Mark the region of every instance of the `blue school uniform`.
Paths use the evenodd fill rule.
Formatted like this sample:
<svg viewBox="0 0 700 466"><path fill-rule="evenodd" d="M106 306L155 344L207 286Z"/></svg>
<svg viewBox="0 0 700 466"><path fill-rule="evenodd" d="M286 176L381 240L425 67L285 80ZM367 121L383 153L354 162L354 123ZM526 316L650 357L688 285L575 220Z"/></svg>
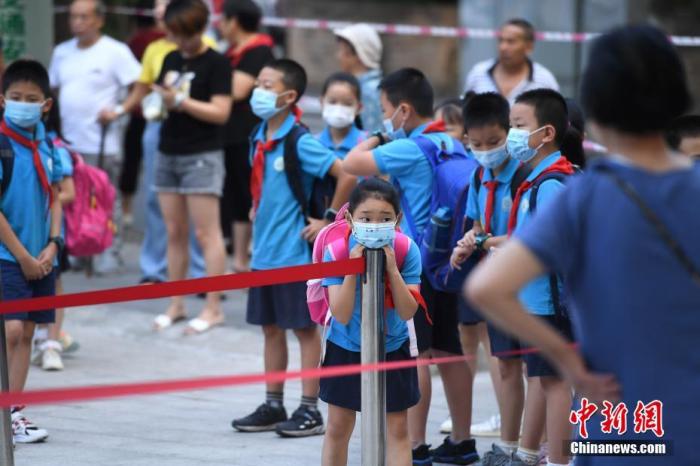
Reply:
<svg viewBox="0 0 700 466"><path fill-rule="evenodd" d="M311 262L311 254L309 245L301 236L305 223L299 206L287 182L284 166L284 145L281 141L274 149L265 155L264 176L260 201L253 224L253 248L251 265L253 269L269 269L287 266L302 265ZM307 198L310 198L314 178L323 178L338 158L310 134L305 134L298 140L297 151L303 178L302 182ZM275 140L283 138L291 131L295 122L294 116L290 114L274 136ZM264 141L267 123L263 123L253 138L254 144L251 150L251 163L257 141Z"/></svg>
<svg viewBox="0 0 700 466"><path fill-rule="evenodd" d="M349 351L359 352L361 339L361 282L357 280L354 308L350 322L346 325L340 323L332 318L328 334L328 340ZM385 309L386 315L386 352L396 351L408 338L408 333L406 321L402 320L394 309ZM421 256L416 243L412 242L405 258L401 273L406 285L419 285L421 281ZM336 285L342 285L344 277L330 277L323 279L322 284L326 287ZM352 250L357 243L351 234L349 241L348 249ZM333 260L329 251L324 253L324 262L328 262Z"/></svg>
<svg viewBox="0 0 700 466"><path fill-rule="evenodd" d="M549 276L545 274L529 282L519 293L520 300L530 313L543 316L556 315L549 281ZM564 184L557 180L551 179L545 181L541 184L537 193L537 209L541 209L554 200L564 187ZM517 225L515 229L516 233L526 227L532 220L530 209L530 190L526 190L522 195L517 214ZM531 182L559 159L562 154L558 151L549 155L534 168L526 180Z"/></svg>
<svg viewBox="0 0 700 466"><path fill-rule="evenodd" d="M14 162L11 181L0 201L0 210L6 218L16 236L31 255L37 257L46 246L50 235L50 226L49 197L42 187L33 160L33 154L31 150L9 138L14 155ZM43 167L50 184L58 183L63 177L60 155L48 145L44 126L41 122L37 124L34 134L15 125L6 118L7 125L16 132L29 139L39 141L39 152ZM5 245L0 243L0 260L18 262ZM4 176L0 165L0 179Z"/></svg>
<svg viewBox="0 0 700 466"><path fill-rule="evenodd" d="M700 268L700 218L695 200L700 198L700 164L696 163L692 168L656 173L606 160L600 160L590 165L584 174L572 180L558 197L546 207L539 208L535 219L515 234L548 269L562 275L567 285L567 298L581 353L593 372L615 375L622 388L622 400L628 407L628 430L624 435L602 434L600 409L587 424L590 439L616 440L657 439L652 433L635 434L633 413L638 402L663 401L664 438L673 444L673 455L668 457L624 457L580 456L575 464L585 466L621 466L683 464L697 464L696 429L700 412L697 396L700 391L700 353L695 349L700 329L700 289L634 202L598 167L603 166L628 182L661 220L696 268Z"/></svg>
<svg viewBox="0 0 700 466"><path fill-rule="evenodd" d="M490 231L493 236L507 235L508 219L512 204L511 191L511 184L513 177L519 166L519 162L513 159L509 159L503 170L494 178L493 173L491 169L484 169L478 195L476 191L476 171L470 184L466 211L467 217L473 220L480 221L483 227L486 228L486 222L485 215L488 196L488 190L483 183L495 180L498 184L495 190L494 201L494 209L491 221L491 229Z"/></svg>
<svg viewBox="0 0 700 466"><path fill-rule="evenodd" d="M354 124L351 127L349 132L344 139L339 145L335 145L331 136L330 128L327 126L316 136L320 143L325 147L334 152L337 157L342 160L347 156L348 152L358 145L361 141L365 139L365 133Z"/></svg>
<svg viewBox="0 0 700 466"><path fill-rule="evenodd" d="M0 210L10 225L14 233L30 255L36 258L48 244L51 220L49 206L49 197L42 187L34 165L33 153L30 149L10 139L14 158L12 177L6 192L1 194ZM50 296L55 295L55 270L42 279L29 281L25 277L16 259L2 242L0 244L0 271L2 275L1 285L4 299L8 301L13 300ZM46 133L43 123L38 123L33 134L5 119L8 126L26 138L39 141L39 152L42 164L50 185L59 182L63 176L61 161L57 151L53 150L46 141ZM32 321L37 324L52 323L55 319L55 312L51 309L29 312L7 314L4 319ZM5 175L0 165L0 180Z"/></svg>
<svg viewBox="0 0 700 466"><path fill-rule="evenodd" d="M355 304L350 322L345 326L332 318L328 332L325 353L322 366L327 367L361 364L361 284L358 280L355 296ZM403 411L417 404L420 398L416 367L388 371L386 377L386 412L398 412ZM327 403L355 411L361 411L361 378L358 373L350 376L326 378L320 380L319 397ZM385 344L387 362L411 360L413 358L410 348L408 326L407 322L402 320L394 309L386 309L386 337ZM400 272L406 284L411 285L419 284L421 280L421 259L419 249L412 241ZM323 280L323 286L342 285L344 277L330 277ZM351 250L357 242L351 235L348 246ZM332 260L329 252L325 251L324 262Z"/></svg>
<svg viewBox="0 0 700 466"><path fill-rule="evenodd" d="M376 164L381 174L390 175L392 180L397 180L401 187L405 202L403 204L409 206L419 236L429 221L433 179L433 170L422 150L413 140L418 137L426 137L438 147L444 146L447 152L453 152L456 141L446 134L440 132L424 134L427 123L414 129L410 134L408 138L398 139L375 148L372 152ZM402 231L413 239L413 234L404 214L401 226Z"/></svg>

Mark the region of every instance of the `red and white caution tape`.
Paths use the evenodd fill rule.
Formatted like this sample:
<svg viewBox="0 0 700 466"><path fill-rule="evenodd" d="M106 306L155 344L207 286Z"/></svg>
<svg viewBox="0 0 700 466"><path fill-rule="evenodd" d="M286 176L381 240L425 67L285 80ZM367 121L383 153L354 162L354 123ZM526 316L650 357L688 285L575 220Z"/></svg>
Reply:
<svg viewBox="0 0 700 466"><path fill-rule="evenodd" d="M423 25L416 25L393 23L381 23L367 22L380 33L391 35L456 38L491 39L497 38L500 30L494 29ZM263 25L271 27L324 30L332 30L353 24L352 22L321 19L298 18L267 16L262 19ZM600 33L580 32L541 31L536 33L537 40L548 42L571 43L580 43L588 41L596 37ZM152 16L152 10L128 7L115 6L107 8L108 13L133 16ZM675 45L686 47L700 47L700 37L694 36L669 36ZM63 6L54 8L56 13L67 13L68 7ZM218 15L213 15L214 20L218 20Z"/></svg>

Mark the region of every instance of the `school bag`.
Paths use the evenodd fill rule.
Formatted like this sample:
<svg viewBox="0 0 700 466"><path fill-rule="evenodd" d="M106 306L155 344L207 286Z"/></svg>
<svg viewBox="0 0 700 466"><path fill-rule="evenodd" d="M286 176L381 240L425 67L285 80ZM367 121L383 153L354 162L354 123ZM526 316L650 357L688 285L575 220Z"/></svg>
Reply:
<svg viewBox="0 0 700 466"><path fill-rule="evenodd" d="M330 205L335 191L336 181L334 177L327 175L322 179L314 178L310 199L307 198L302 182L303 174L297 148L300 138L310 132L307 126L301 122L297 122L283 140L284 155L283 156L285 176L293 196L300 207L304 222L308 224L308 218L322 219L327 209ZM251 133L250 147L256 147L253 139L261 127L262 123L256 126Z"/></svg>
<svg viewBox="0 0 700 466"><path fill-rule="evenodd" d="M470 222L465 222L466 203L471 179L474 171L478 165L473 159L469 158L461 142L454 140L453 151L448 151L444 142L439 148L431 140L423 135L412 139L418 146L431 166L433 173L433 180L430 207L430 219L420 236L417 231L410 207L397 180L392 181L401 194L402 210L415 240L419 246L425 275L434 289L446 292L458 292L464 279L476 262L470 259L460 271L450 270L449 261L454 246L467 229L471 228Z"/></svg>
<svg viewBox="0 0 700 466"><path fill-rule="evenodd" d="M5 133L0 133L0 164L2 168L2 179L0 183L0 196L4 195L8 188L12 179L14 166L14 151L9 137ZM52 152L54 148L54 143L50 137L46 137L44 141Z"/></svg>
<svg viewBox="0 0 700 466"><path fill-rule="evenodd" d="M116 191L105 171L87 164L79 154L69 150L70 155L74 166L73 177L75 188L75 200L64 207L64 215L66 234L66 248L71 255L79 257L96 255L101 253L111 246L116 229L112 220ZM55 144L65 147L59 140Z"/></svg>

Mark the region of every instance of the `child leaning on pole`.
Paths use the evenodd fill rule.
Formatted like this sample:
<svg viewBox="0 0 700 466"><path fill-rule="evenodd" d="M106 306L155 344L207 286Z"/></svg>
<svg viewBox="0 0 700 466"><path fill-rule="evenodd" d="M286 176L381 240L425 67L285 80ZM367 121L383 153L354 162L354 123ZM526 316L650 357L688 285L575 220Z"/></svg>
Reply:
<svg viewBox="0 0 700 466"><path fill-rule="evenodd" d="M0 103L4 113L0 128L0 146L2 150L0 170L0 264L2 293L4 301L50 296L55 295L55 270L64 242L61 236L61 208L58 185L63 176L60 157L48 137L41 119L52 106L48 73L41 63L31 60L16 60L4 73ZM52 308L41 311L5 314L10 391L23 392L29 368L31 344L36 325L55 322L55 312ZM39 428L24 416L20 407L12 407L13 440L18 443L33 443L45 440L48 436L46 430Z"/></svg>

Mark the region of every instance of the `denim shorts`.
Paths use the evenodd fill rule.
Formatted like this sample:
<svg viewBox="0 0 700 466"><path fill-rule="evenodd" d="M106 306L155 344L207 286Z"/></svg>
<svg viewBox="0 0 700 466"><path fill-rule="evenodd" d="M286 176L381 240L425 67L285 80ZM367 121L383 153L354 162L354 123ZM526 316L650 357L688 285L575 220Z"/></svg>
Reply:
<svg viewBox="0 0 700 466"><path fill-rule="evenodd" d="M51 296L55 296L55 269L50 274L43 278L38 280L27 280L24 275L19 264L5 260L0 260L0 269L2 277L0 282L2 287L3 301L9 301ZM15 320L30 321L39 324L53 323L55 320L55 313L54 309L47 309L38 311L13 313L4 315L6 320Z"/></svg>
<svg viewBox="0 0 700 466"><path fill-rule="evenodd" d="M186 195L195 194L221 196L225 176L224 155L222 150L218 150L186 155L168 155L158 152L156 161L155 190L162 193L174 193Z"/></svg>

